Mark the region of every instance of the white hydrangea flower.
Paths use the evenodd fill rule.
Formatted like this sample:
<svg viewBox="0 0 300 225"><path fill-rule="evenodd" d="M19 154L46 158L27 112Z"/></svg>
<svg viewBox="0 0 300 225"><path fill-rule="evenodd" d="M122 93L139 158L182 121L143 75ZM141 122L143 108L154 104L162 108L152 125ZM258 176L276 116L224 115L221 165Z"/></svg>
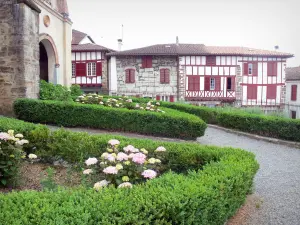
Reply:
<svg viewBox="0 0 300 225"><path fill-rule="evenodd" d="M121 144L119 143L121 142L115 139L112 139L108 141L108 145L109 144L113 146Z"/></svg>
<svg viewBox="0 0 300 225"><path fill-rule="evenodd" d="M156 152L165 152L166 150L163 146L159 146L155 151Z"/></svg>
<svg viewBox="0 0 300 225"><path fill-rule="evenodd" d="M94 184L94 189L98 191L102 188L107 186L110 182L106 180L103 180Z"/></svg>
<svg viewBox="0 0 300 225"><path fill-rule="evenodd" d="M149 164L155 164L156 163L156 159L154 158L150 158L148 161Z"/></svg>
<svg viewBox="0 0 300 225"><path fill-rule="evenodd" d="M118 187L119 188L132 188L133 185L129 182L123 182L125 183L121 183Z"/></svg>
<svg viewBox="0 0 300 225"><path fill-rule="evenodd" d="M15 137L18 138L22 138L25 137L21 134L16 134Z"/></svg>
<svg viewBox="0 0 300 225"><path fill-rule="evenodd" d="M37 155L33 154L29 154L28 157L30 159L37 159Z"/></svg>
<svg viewBox="0 0 300 225"><path fill-rule="evenodd" d="M94 171L91 169L87 169L83 171L83 174L88 175L92 173Z"/></svg>
<svg viewBox="0 0 300 225"><path fill-rule="evenodd" d="M93 165L97 163L99 161L95 158L90 158L86 160L85 163L87 166Z"/></svg>

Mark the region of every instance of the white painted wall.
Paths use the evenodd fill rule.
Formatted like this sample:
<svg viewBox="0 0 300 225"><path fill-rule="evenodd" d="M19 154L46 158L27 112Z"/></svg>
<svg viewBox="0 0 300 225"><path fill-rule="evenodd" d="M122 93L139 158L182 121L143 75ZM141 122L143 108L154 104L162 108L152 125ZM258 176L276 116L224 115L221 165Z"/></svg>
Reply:
<svg viewBox="0 0 300 225"><path fill-rule="evenodd" d="M300 81L286 81L286 90L285 113L291 117L291 111L296 111L296 118L299 119L300 119ZM296 101L292 101L291 98L291 86L293 85L297 85L297 97Z"/></svg>
<svg viewBox="0 0 300 225"><path fill-rule="evenodd" d="M114 56L112 56L109 61L109 75L110 73L109 78L109 95L116 93L117 93L118 89L117 76L116 57Z"/></svg>

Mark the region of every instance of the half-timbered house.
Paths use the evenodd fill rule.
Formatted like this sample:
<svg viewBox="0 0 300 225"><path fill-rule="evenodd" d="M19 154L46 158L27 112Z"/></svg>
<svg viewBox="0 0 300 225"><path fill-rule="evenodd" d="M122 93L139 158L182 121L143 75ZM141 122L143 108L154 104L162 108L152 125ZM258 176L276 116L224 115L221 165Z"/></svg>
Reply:
<svg viewBox="0 0 300 225"><path fill-rule="evenodd" d="M209 105L216 105L225 102L233 103L240 106L257 106L278 107L283 103L284 99L285 74L286 60L294 55L292 54L241 47L224 47L206 46L202 44L178 44L160 44L131 50L109 53L110 75L109 73L110 84L109 88L111 94L118 94L146 96L154 97L157 99L169 101L186 101Z"/></svg>
<svg viewBox="0 0 300 225"><path fill-rule="evenodd" d="M78 84L84 92L101 92L99 91L106 92L107 90L107 68L106 53L114 51L110 49L97 44L96 44L90 36L82 32L73 29L72 48L72 84Z"/></svg>

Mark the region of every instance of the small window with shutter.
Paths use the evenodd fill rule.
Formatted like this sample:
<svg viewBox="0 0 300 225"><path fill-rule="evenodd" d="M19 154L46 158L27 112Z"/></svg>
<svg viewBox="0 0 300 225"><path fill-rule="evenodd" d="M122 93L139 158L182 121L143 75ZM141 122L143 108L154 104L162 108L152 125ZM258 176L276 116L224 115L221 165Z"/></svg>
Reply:
<svg viewBox="0 0 300 225"><path fill-rule="evenodd" d="M215 78L211 78L210 81L210 90L215 90Z"/></svg>
<svg viewBox="0 0 300 225"><path fill-rule="evenodd" d="M152 68L152 56L143 56L142 59L142 68Z"/></svg>
<svg viewBox="0 0 300 225"><path fill-rule="evenodd" d="M200 89L200 76L187 76L188 78L188 90L191 91L199 91Z"/></svg>
<svg viewBox="0 0 300 225"><path fill-rule="evenodd" d="M216 64L216 56L206 56L206 65L211 66L215 66Z"/></svg>
<svg viewBox="0 0 300 225"><path fill-rule="evenodd" d="M126 75L125 82L126 83L135 83L135 69L126 69L125 72L125 77Z"/></svg>
<svg viewBox="0 0 300 225"><path fill-rule="evenodd" d="M166 84L170 83L170 70L168 69L160 69L160 83L168 83Z"/></svg>
<svg viewBox="0 0 300 225"><path fill-rule="evenodd" d="M275 85L270 85L268 86L267 87L267 99L276 99L277 91L277 86Z"/></svg>
<svg viewBox="0 0 300 225"><path fill-rule="evenodd" d="M277 76L277 62L268 62L267 65L267 75L270 76Z"/></svg>
<svg viewBox="0 0 300 225"><path fill-rule="evenodd" d="M253 85L248 85L247 88L247 99L251 100L256 99L257 99L257 86Z"/></svg>
<svg viewBox="0 0 300 225"><path fill-rule="evenodd" d="M257 76L258 74L258 64L254 62L252 63L244 63L244 75L248 75Z"/></svg>
<svg viewBox="0 0 300 225"><path fill-rule="evenodd" d="M291 111L291 117L292 119L296 119L296 111Z"/></svg>
<svg viewBox="0 0 300 225"><path fill-rule="evenodd" d="M296 101L297 99L297 85L292 85L291 88L291 99L292 101Z"/></svg>

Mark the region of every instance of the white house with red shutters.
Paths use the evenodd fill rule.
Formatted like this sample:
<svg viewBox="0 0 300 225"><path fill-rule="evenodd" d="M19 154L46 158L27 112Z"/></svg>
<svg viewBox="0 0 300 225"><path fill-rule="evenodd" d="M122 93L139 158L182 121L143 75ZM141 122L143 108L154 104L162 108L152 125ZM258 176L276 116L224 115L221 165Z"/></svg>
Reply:
<svg viewBox="0 0 300 225"><path fill-rule="evenodd" d="M300 65L299 67L287 68L286 69L286 93L285 110L286 114L291 118L295 119L299 119L300 117L300 89L299 91L300 85Z"/></svg>
<svg viewBox="0 0 300 225"><path fill-rule="evenodd" d="M262 106L268 109L278 108L283 105L285 97L285 69L287 59L294 56L292 54L275 51L262 50L243 47L226 47L206 46L202 44L162 44L124 51L109 53L109 77L110 83L109 90L111 94L120 94L140 96L147 96L166 101L186 101L204 105L217 105L225 102L232 103L239 106Z"/></svg>
<svg viewBox="0 0 300 225"><path fill-rule="evenodd" d="M90 36L82 32L73 29L72 34L72 84L79 84L82 90L86 92L101 92L99 91L106 92L107 90L107 68L106 53L113 52L115 51L97 44L96 44Z"/></svg>

